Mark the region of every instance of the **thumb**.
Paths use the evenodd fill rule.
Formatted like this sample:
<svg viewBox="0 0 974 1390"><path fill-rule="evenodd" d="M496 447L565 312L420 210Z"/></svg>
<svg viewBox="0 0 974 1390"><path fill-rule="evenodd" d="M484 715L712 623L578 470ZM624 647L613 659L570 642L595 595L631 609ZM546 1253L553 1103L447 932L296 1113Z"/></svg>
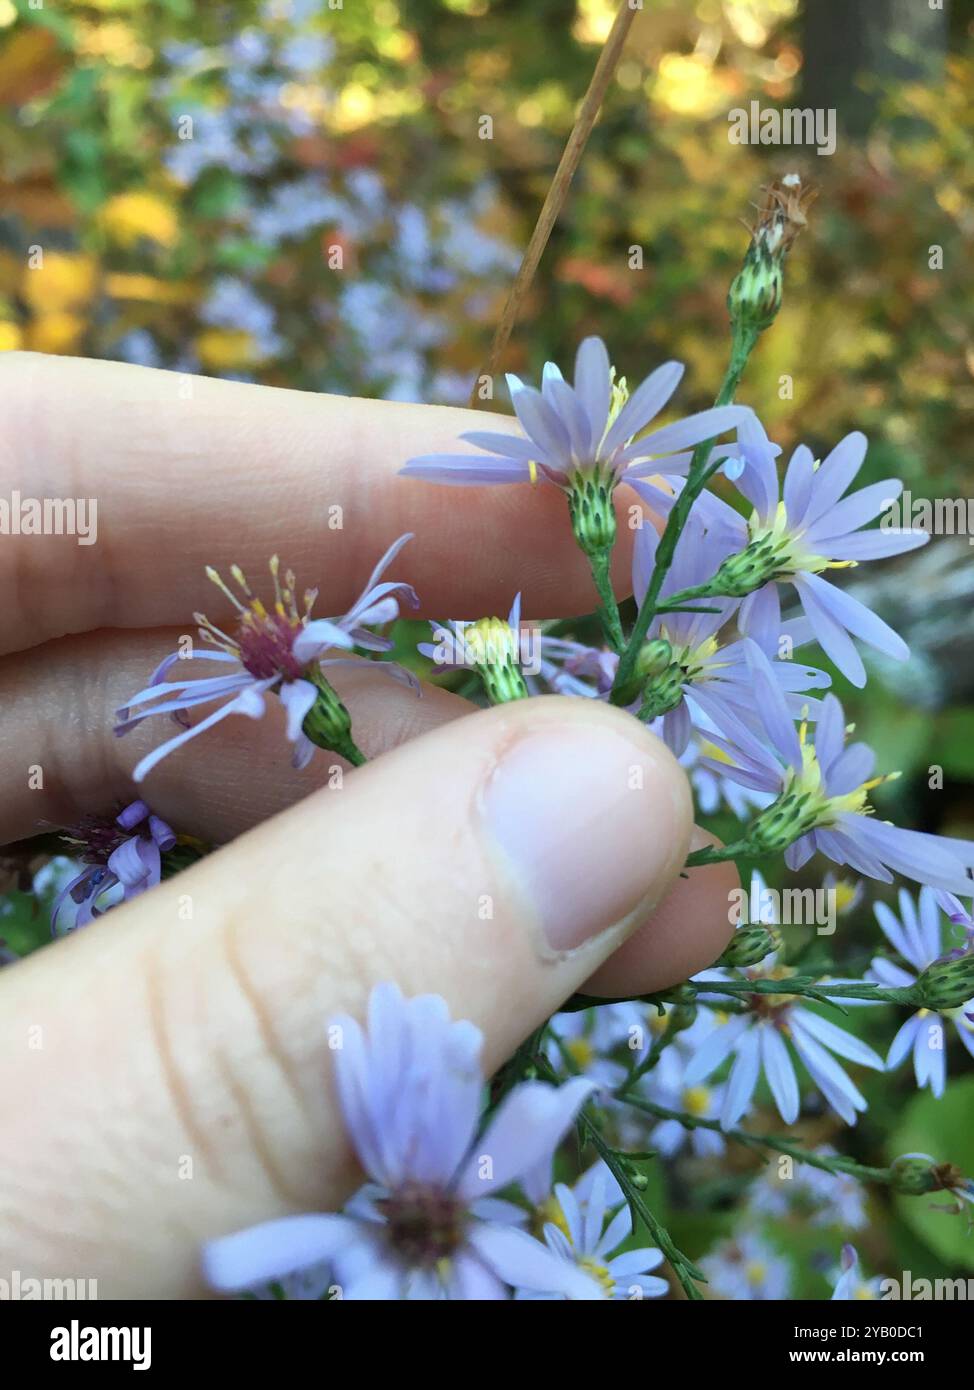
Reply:
<svg viewBox="0 0 974 1390"><path fill-rule="evenodd" d="M683 864L691 832L691 800L682 772L666 748L630 716L592 701L547 696L455 720L331 784L157 889L0 975L0 1091L19 1123L0 1134L0 1246L23 1273L98 1278L100 1296L193 1296L201 1241L291 1212L335 1209L360 1180L336 1104L325 1026L338 1013L361 1016L375 983L394 980L406 995L431 992L444 996L454 1018L468 1018L485 1033L485 1065L493 1070L598 967L665 894Z"/></svg>

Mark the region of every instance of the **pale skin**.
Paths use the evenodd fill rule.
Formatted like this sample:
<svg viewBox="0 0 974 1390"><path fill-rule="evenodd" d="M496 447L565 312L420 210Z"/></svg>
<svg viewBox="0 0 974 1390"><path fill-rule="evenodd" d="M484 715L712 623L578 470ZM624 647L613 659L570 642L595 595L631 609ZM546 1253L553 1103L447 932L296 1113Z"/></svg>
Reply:
<svg viewBox="0 0 974 1390"><path fill-rule="evenodd" d="M97 498L98 543L79 547L74 537L0 536L0 843L142 796L179 830L225 845L201 864L0 974L0 1268L31 1276L97 1278L100 1297L198 1297L200 1241L291 1212L335 1209L360 1181L336 1108L325 1025L339 1011L361 1016L372 984L394 978L407 994L435 992L485 1032L485 1066L495 1068L575 990L620 996L662 988L713 962L731 933L727 900L737 875L725 864L679 873L689 847L709 842L692 827L692 803L682 771L665 748L626 713L596 702L550 696L478 713L451 693L427 686L421 698L372 672L335 677L369 764L329 786L335 756L321 752L303 773L291 769L279 707L258 722L233 717L163 761L139 789L129 779L138 758L174 732L166 719L151 720L121 740L111 736L112 713L193 626L194 609L223 624L230 610L202 571L238 563L261 592L272 552L321 593L315 615L341 614L395 536L416 532L389 576L415 584L425 618L503 615L520 587L526 615L569 616L595 607L586 563L573 544L564 499L553 486L455 489L395 477L408 456L451 450L465 428L513 428L510 418L454 409L346 399L202 379L107 363L7 353L0 361L0 496ZM538 947L538 906L484 829L482 797L512 749L537 746L564 743L564 783L545 822L544 871L578 879L573 910L589 912L587 944L556 958ZM617 756L619 776L587 823L578 809L586 759L603 746ZM622 525L614 575L620 596L627 592L630 534ZM29 788L28 766L43 767L43 789ZM342 529L327 526L334 505L342 508ZM641 795L623 789L635 767Z"/></svg>

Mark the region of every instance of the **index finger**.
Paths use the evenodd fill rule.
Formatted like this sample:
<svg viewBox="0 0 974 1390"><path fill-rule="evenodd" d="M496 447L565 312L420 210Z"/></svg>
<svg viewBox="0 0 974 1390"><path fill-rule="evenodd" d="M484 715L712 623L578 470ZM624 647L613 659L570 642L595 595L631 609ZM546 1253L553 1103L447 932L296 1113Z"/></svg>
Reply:
<svg viewBox="0 0 974 1390"><path fill-rule="evenodd" d="M398 560L395 577L414 583L426 614L467 619L507 612L515 592L522 589L526 613L557 618L596 607L588 566L573 541L564 500L552 486L519 485L458 490L395 476L411 455L464 450L457 437L471 428L517 429L515 418L459 409L338 397L199 377L115 363L14 353L0 357L0 498L7 501L6 526L0 526L0 589L18 600L0 607L0 651L17 650L55 637L101 627L143 627L186 622L195 610L213 611L213 592L203 570L239 564L256 581L274 552L296 573L300 586L320 586L319 614L340 613L354 600L378 557L397 536L411 530L417 537ZM30 503L85 498L90 536L29 534L23 520ZM613 570L620 592L628 592L631 535L622 527Z"/></svg>

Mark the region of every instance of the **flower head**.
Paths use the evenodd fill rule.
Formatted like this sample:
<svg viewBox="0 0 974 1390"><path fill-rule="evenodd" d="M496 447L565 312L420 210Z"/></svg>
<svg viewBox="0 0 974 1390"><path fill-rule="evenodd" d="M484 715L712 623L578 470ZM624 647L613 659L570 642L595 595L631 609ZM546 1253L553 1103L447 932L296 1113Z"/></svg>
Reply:
<svg viewBox="0 0 974 1390"><path fill-rule="evenodd" d="M894 872L952 893L968 893L974 861L974 843L903 829L875 818L868 800L873 788L897 774L874 777L875 755L865 743L845 744L847 730L842 706L834 695L825 695L813 737L805 722L798 729L762 652L751 646L755 698L767 733L765 740L725 712L723 726L729 737L713 734L710 738L730 760L716 765L719 771L750 788L777 793L775 799L750 826L749 839L757 852L784 852L789 869L798 870L819 850L835 863L887 883Z"/></svg>
<svg viewBox="0 0 974 1390"><path fill-rule="evenodd" d="M162 854L175 846L177 837L171 826L152 813L145 801L137 799L114 816L89 815L61 833L73 857L86 867L69 881L54 900L51 915L51 931L56 935L87 925L106 909L106 894L121 886L121 900L128 900L161 882ZM69 901L75 910L73 919L68 926L63 926L63 911Z"/></svg>
<svg viewBox="0 0 974 1390"><path fill-rule="evenodd" d="M618 482L648 473L685 474L691 457L685 450L734 428L750 413L742 406L724 406L705 410L636 439L672 397L685 369L671 361L653 371L630 396L623 382L617 382L603 341L589 336L577 349L573 386L567 383L555 363L545 364L540 391L528 386L513 374L506 377L523 436L485 430L465 433L460 438L487 452L482 455L430 455L411 459L401 471L404 475L440 483L479 484L549 481L567 492L576 536L587 554L603 553L614 541L616 524L611 495Z"/></svg>
<svg viewBox="0 0 974 1390"><path fill-rule="evenodd" d="M911 969L881 957L873 958L869 976L881 985L893 987L911 985L935 963L941 960L943 951L941 918L937 896L930 887L923 887L916 901L904 888L898 893L899 917L884 903L876 903L874 910L878 923L888 942ZM946 1084L945 1020L952 1022L964 1047L974 1058L974 1001L973 997L957 1007L934 1012L927 1008L918 1009L900 1028L891 1045L886 1064L889 1069L897 1067L911 1051L918 1088L928 1087L935 1096L943 1096Z"/></svg>
<svg viewBox="0 0 974 1390"><path fill-rule="evenodd" d="M670 1291L666 1280L649 1274L663 1262L662 1252L656 1248L643 1248L612 1254L633 1232L631 1212L625 1202L612 1213L610 1203L617 1186L603 1163L599 1162L574 1189L557 1183L554 1190L560 1220L545 1223L544 1236L547 1247L560 1262L588 1277L599 1291L594 1297L619 1301L662 1296ZM567 1298L569 1294L545 1293L521 1297L540 1299Z"/></svg>
<svg viewBox="0 0 974 1390"><path fill-rule="evenodd" d="M348 1017L332 1024L342 1044L334 1053L338 1094L349 1135L369 1179L340 1214L323 1213L289 1217L211 1242L204 1251L204 1273L213 1287L227 1292L267 1283L311 1265L330 1265L346 1299L501 1299L513 1288L585 1299L601 1298L602 1290L591 1277L512 1224L505 1203L498 1214L492 1194L548 1162L594 1085L578 1078L556 1088L537 1082L523 1082L508 1094L479 1138L478 1123L485 1082L481 1067L482 1035L470 1022L451 1022L445 1002L436 995L405 999L393 984L384 984L371 991L367 1030Z"/></svg>
<svg viewBox="0 0 974 1390"><path fill-rule="evenodd" d="M742 597L739 621L742 632L756 638L767 650L767 641L776 639L781 625L778 583L792 583L816 639L841 671L854 685L863 686L867 677L853 637L900 661L909 656L907 645L884 621L851 595L824 579L823 572L913 550L930 539L923 530L899 529L861 530L900 494L903 484L894 478L875 483L848 497L843 497L860 470L866 453L866 438L858 431L845 436L820 465L803 444L794 451L780 489L775 452L755 416L750 415L737 432L744 466L734 483L754 508L747 521L714 494L704 494L697 503L714 543L729 552L712 579L712 592Z"/></svg>
<svg viewBox="0 0 974 1390"><path fill-rule="evenodd" d="M737 1301L779 1301L788 1298L791 1280L790 1264L756 1233L747 1231L717 1245L714 1250L700 1261L701 1270L706 1276L709 1288L720 1298Z"/></svg>
<svg viewBox="0 0 974 1390"><path fill-rule="evenodd" d="M726 711L760 729L760 711L755 712L749 652L753 642L728 634L728 624L739 604L737 599L714 598L692 606L709 610L665 612L654 617L635 668L642 682L639 713L646 722L661 718L660 735L678 758L687 750L693 729L722 728ZM796 661L775 660L782 634L791 639L806 636L793 624L779 625L778 631L762 633L768 668L793 712L817 712L818 702L801 696L831 684L827 674ZM662 600L703 583L713 573L715 551L701 521L691 512L661 589ZM636 534L633 563L633 586L636 603L642 605L656 560L659 539L653 526L644 524Z"/></svg>
<svg viewBox="0 0 974 1390"><path fill-rule="evenodd" d="M398 617L398 595L417 602L410 584L381 580L381 575L411 536L407 534L394 543L380 560L358 600L339 618L313 620L310 615L318 590L306 590L301 608L297 604L294 574L287 570L282 577L277 556L269 562L274 594L270 608L254 593L238 565L230 570L241 594L236 596L212 568L206 573L235 608L235 628L230 634L199 613L194 615L209 650L172 653L157 667L148 684L117 711L116 735L123 735L154 714L168 713L185 725L189 708L223 701L215 711L152 751L134 768L133 779L140 782L160 760L186 742L235 712L255 719L263 716L265 695L275 693L287 709L287 737L294 746L293 763L302 768L311 760L315 746L332 748L355 763L362 760L350 737L350 717L325 676L325 668L363 664L346 658L325 657L328 650L360 647L380 653L393 645L370 629ZM164 679L179 660L203 660L231 665L234 669L224 676L168 682ZM413 685L413 679L394 663L382 663L382 670Z"/></svg>
<svg viewBox="0 0 974 1390"><path fill-rule="evenodd" d="M456 620L444 625L431 623L436 642L419 644L418 650L434 662L439 669L473 668L480 674L490 703L497 704L526 697L530 694L522 672L522 636L520 627L521 597L519 593L515 598L507 620L494 617L470 622Z"/></svg>

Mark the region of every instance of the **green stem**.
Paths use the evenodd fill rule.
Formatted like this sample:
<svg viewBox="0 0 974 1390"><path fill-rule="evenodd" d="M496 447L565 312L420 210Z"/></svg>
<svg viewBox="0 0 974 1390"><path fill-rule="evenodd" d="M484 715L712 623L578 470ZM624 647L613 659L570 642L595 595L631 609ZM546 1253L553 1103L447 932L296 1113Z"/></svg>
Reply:
<svg viewBox="0 0 974 1390"><path fill-rule="evenodd" d="M689 868L724 862L748 855L750 851L745 841L739 841L725 846L709 846L693 852L685 860L684 868Z"/></svg>
<svg viewBox="0 0 974 1390"><path fill-rule="evenodd" d="M705 1281L704 1276L678 1249L667 1231L646 1205L633 1182L626 1155L609 1144L585 1107L577 1116L576 1125L582 1142L590 1142L618 1182L629 1206L635 1231L638 1221L642 1221L656 1245L668 1260L689 1299L698 1300L701 1296L693 1280ZM558 1084L559 1078L542 1053L534 1059L537 1074L553 1084ZM579 1074L579 1069L565 1048L562 1040L555 1035L556 1042L573 1074Z"/></svg>
<svg viewBox="0 0 974 1390"><path fill-rule="evenodd" d="M672 562L677 544L693 504L709 479L720 466L707 463L715 440L709 440L697 445L693 453L685 485L671 510L666 526L658 545L654 571L626 648L622 655L610 696L611 703L628 705L635 696L631 688L636 660L652 621L657 612L661 588ZM730 362L714 404L718 407L731 403L750 354L761 330L753 327L743 327L734 333Z"/></svg>
<svg viewBox="0 0 974 1390"><path fill-rule="evenodd" d="M836 1174L845 1174L861 1180L889 1185L894 1177L890 1169L870 1167L839 1155L822 1155L814 1153L775 1135L757 1134L735 1129L725 1131L718 1121L679 1112L646 1100L626 1095L624 1086L615 1091L617 1098L646 1113L665 1120L675 1120L688 1130L705 1129L722 1134L728 1140L756 1150L772 1149L816 1168Z"/></svg>
<svg viewBox="0 0 974 1390"><path fill-rule="evenodd" d="M591 571L602 605L598 615L608 642L615 653L621 653L626 645L618 608L610 577L611 549L589 555Z"/></svg>

